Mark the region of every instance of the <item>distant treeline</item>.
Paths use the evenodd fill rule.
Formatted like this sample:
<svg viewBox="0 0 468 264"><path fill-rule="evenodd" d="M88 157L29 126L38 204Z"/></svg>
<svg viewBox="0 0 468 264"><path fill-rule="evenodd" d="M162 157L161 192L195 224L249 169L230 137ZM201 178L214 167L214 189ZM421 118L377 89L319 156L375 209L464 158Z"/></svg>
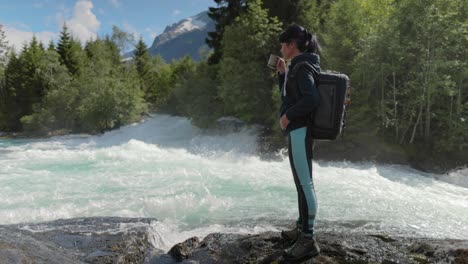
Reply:
<svg viewBox="0 0 468 264"><path fill-rule="evenodd" d="M279 98L276 75L264 65L270 53L279 54L278 34L289 24L298 23L315 32L321 44L322 69L344 72L352 79L352 106L347 114L351 128L348 132L351 138L370 133L391 144L441 153L468 153L468 48L468 2L464 0L297 0L215 0L209 14L216 24L216 31L207 35L207 43L214 49L206 61L194 62L189 57L166 64L160 57L150 57L142 40L135 45L135 59L123 63L119 54L129 36L115 27L112 36L82 44L73 38L64 26L57 44L52 43L46 48L34 39L17 54L11 52L5 57L5 36L0 37L2 61L0 72L0 130L47 132L63 129L70 132L97 132L118 127L139 119L142 113L154 110L187 116L198 126L209 127L221 116L235 116L249 123L262 124L272 140L281 141L277 113Z"/></svg>

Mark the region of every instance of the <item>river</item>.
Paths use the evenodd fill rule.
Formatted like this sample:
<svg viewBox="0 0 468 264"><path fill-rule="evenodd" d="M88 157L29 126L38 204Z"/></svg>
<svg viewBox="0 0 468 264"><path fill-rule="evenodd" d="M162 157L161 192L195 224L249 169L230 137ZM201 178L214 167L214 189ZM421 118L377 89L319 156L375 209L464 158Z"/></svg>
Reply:
<svg viewBox="0 0 468 264"><path fill-rule="evenodd" d="M202 236L214 232L256 233L269 230L278 231L297 217L296 193L287 158L278 153L278 160L262 160L257 153L257 131L253 128L245 128L231 132L207 133L191 125L188 119L164 115L155 115L147 120L99 136L75 135L41 139L26 139L0 140L0 224L10 224L89 216L153 217L159 220L156 228L167 247L193 235ZM405 166L363 163L313 161L314 182L318 201L317 230L322 230L353 227L353 232L386 233L396 235L468 239L468 170L464 169L445 175L424 173Z"/></svg>

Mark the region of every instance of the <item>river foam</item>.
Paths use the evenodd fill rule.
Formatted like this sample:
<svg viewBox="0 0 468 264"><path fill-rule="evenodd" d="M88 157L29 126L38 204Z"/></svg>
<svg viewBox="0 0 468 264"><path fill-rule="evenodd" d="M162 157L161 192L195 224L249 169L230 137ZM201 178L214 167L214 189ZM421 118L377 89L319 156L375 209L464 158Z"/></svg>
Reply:
<svg viewBox="0 0 468 264"><path fill-rule="evenodd" d="M263 160L257 155L257 131L253 128L244 128L239 131L208 134L193 126L186 118L157 115L147 120L98 136L76 135L39 140L0 140L0 224L47 221L62 218L93 216L152 217L160 220L157 233L161 233L168 245L192 235L205 235L214 231L237 232L256 232L280 229L297 217L296 193L287 158L273 161ZM325 230L347 225L359 232L378 232L442 238L468 238L468 189L465 185L467 170L462 170L445 175L428 174L403 166L340 162L314 162L314 181L319 204L317 228ZM454 182L441 179L455 178Z"/></svg>

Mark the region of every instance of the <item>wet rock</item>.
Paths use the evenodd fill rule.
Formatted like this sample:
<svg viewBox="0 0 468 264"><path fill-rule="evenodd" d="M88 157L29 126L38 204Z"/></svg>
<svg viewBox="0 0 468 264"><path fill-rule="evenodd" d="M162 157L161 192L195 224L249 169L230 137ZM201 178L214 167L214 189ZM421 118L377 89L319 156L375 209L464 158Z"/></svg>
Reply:
<svg viewBox="0 0 468 264"><path fill-rule="evenodd" d="M415 242L417 243L413 243L409 248L409 251L412 253L416 253L423 254L427 256L433 256L435 252L435 250L433 246L427 243L421 242Z"/></svg>
<svg viewBox="0 0 468 264"><path fill-rule="evenodd" d="M181 243L179 243L172 247L168 253L170 255L176 259L177 261L181 261L188 258L192 256L192 251L193 249L198 247L200 243L198 237L193 237Z"/></svg>
<svg viewBox="0 0 468 264"><path fill-rule="evenodd" d="M406 263L410 264L433 263L457 263L457 259L462 263L468 255L468 241L456 240L436 240L396 237L387 237L384 242L379 235L366 235L332 232L334 233L321 233L316 237L321 249L321 256L311 259L305 259L298 263L380 263L387 264ZM214 234L209 235L196 246L186 250L192 253L190 257L184 259L184 263L229 263L287 263L282 256L285 249L292 245L281 239L279 233L269 232L256 235ZM189 241L184 245L195 245ZM452 256L447 255L451 249Z"/></svg>
<svg viewBox="0 0 468 264"><path fill-rule="evenodd" d="M66 220L60 220L36 224L24 224L0 226L0 263L12 264L17 263L61 263L91 263L95 264L106 263L143 263L148 256L158 253L151 242L151 223L157 220L149 218L77 218Z"/></svg>
<svg viewBox="0 0 468 264"><path fill-rule="evenodd" d="M464 264L468 263L468 248L464 248L466 249L459 249L455 251L455 258L454 263L457 264Z"/></svg>
<svg viewBox="0 0 468 264"><path fill-rule="evenodd" d="M259 234L235 234L213 233L202 239L194 237L175 245L166 253L156 248L152 241L156 241L154 226L155 219L141 218L130 219L126 218L77 218L79 219L61 220L37 224L0 226L0 263L35 263L39 264L46 263L58 264L91 263L95 264L112 263L138 263L149 264L198 263L208 264L215 263L285 263L282 252L293 244L282 239L279 232L267 232ZM317 241L321 249L321 255L311 259L305 259L298 263L342 264L347 263L359 264L364 263L406 264L445 263L468 264L468 240L433 239L400 237L378 234L362 234L353 232L317 230Z"/></svg>

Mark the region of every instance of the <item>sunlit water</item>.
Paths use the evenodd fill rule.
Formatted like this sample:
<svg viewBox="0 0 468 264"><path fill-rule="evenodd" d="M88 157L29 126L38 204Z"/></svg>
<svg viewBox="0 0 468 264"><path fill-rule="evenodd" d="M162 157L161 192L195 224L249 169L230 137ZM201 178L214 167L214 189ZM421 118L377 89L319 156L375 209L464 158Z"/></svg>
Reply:
<svg viewBox="0 0 468 264"><path fill-rule="evenodd" d="M146 121L98 136L70 136L39 140L0 140L0 224L47 221L62 218L94 216L153 217L159 220L155 227L164 241L163 248L194 235L203 236L212 232L259 232L269 230L279 230L297 217L296 193L287 157L272 161L261 160L256 153L257 145L255 128L235 132L209 135L192 126L186 118L157 115ZM352 232L382 233L442 238L457 238L468 239L468 169L460 170L447 175L426 174L403 166L375 165L370 163L314 162L314 182L319 203L317 231L352 227Z"/></svg>

